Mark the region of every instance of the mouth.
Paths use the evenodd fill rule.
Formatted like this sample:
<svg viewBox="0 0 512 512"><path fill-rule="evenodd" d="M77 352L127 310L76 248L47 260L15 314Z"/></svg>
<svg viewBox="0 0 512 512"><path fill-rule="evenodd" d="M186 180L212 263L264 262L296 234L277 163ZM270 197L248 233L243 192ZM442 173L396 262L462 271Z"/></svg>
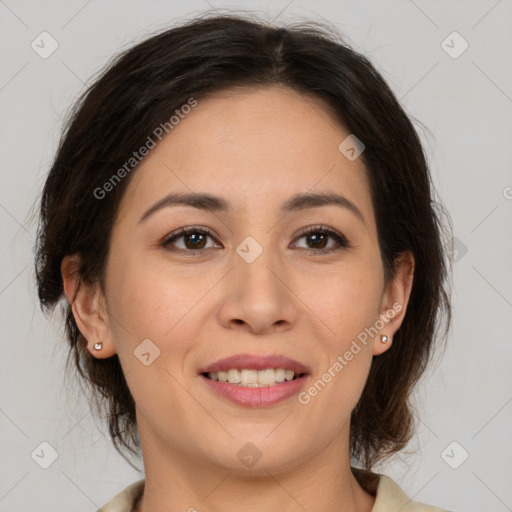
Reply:
<svg viewBox="0 0 512 512"><path fill-rule="evenodd" d="M249 388L258 388L274 386L286 382L297 380L307 375L305 372L296 373L292 370L283 368L267 368L262 370L250 369L240 369L232 368L226 371L210 372L204 372L200 374L206 378L215 381L231 384L237 386Z"/></svg>
<svg viewBox="0 0 512 512"><path fill-rule="evenodd" d="M199 370L199 376L206 385L208 389L221 398L245 407L269 407L292 397L298 393L305 386L311 371L308 367L297 361L281 355L262 355L238 354L215 362Z"/></svg>

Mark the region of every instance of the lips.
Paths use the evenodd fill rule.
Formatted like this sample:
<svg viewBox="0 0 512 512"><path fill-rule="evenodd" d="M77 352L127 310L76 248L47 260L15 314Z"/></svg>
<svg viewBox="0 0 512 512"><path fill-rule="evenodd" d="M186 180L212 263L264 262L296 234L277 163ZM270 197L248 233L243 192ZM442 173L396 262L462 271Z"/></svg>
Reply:
<svg viewBox="0 0 512 512"><path fill-rule="evenodd" d="M282 355L270 355L238 354L217 361L199 370L198 374L216 373L220 371L227 371L231 369L241 369L263 370L275 368L282 368L286 370L292 370L297 375L310 374L311 371L309 367L295 360Z"/></svg>
<svg viewBox="0 0 512 512"><path fill-rule="evenodd" d="M256 408L273 406L298 394L309 380L311 373L310 368L304 364L283 355L270 355L238 354L214 362L200 369L198 373L202 383L217 396L239 406ZM274 375L274 379L265 379L266 383L262 384L260 373L266 374L265 369ZM225 382L227 371L228 377L239 376L242 382ZM283 383L278 377L278 373L282 375L283 371L291 380L285 379ZM258 376L258 384L254 384L254 376L257 372ZM238 381L237 377L231 380ZM249 381L244 384L244 380Z"/></svg>

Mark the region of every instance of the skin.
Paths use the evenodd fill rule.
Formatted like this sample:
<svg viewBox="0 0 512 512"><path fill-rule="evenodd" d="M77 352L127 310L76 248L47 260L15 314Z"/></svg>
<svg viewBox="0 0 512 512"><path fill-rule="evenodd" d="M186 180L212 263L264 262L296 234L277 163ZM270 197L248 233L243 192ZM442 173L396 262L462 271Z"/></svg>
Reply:
<svg viewBox="0 0 512 512"><path fill-rule="evenodd" d="M349 436L350 414L361 395L373 358L392 348L392 338L404 318L412 284L414 264L411 254L403 254L395 280L385 283L366 171L360 157L350 162L337 147L349 135L320 100L281 86L238 89L205 97L140 164L124 194L113 229L106 271L105 293L96 285L86 285L77 279L77 256L65 258L62 267L65 291L92 357L109 357L117 353L136 404L137 419L146 475L145 495L137 507L138 512L190 509L233 512L243 503L245 512L297 511L299 504L306 510L370 511L376 499L362 489L350 471ZM253 409L233 404L211 392L197 375L200 367L236 353L283 354L311 366L310 383L318 380L364 329L370 327L397 303L403 307L322 390L304 406L295 396L271 407ZM194 191L221 196L232 204L233 213L203 211L187 206L166 207L139 223L142 213L168 193ZM363 214L364 222L346 208L330 205L284 214L278 208L293 194L305 192L337 192L352 201ZM184 226L209 228L214 234L203 242L200 256L193 242L182 237L166 249L160 245L167 236ZM301 229L320 224L346 236L351 246L327 254L324 249L340 246L332 237L323 244L301 234ZM249 264L235 252L238 245L250 235L264 250L256 260ZM150 338L161 354L147 367L133 353L142 340ZM242 465L236 453L250 441L263 455L251 469ZM93 350L93 344L102 340L102 351ZM391 341L383 344L380 333L388 335Z"/></svg>

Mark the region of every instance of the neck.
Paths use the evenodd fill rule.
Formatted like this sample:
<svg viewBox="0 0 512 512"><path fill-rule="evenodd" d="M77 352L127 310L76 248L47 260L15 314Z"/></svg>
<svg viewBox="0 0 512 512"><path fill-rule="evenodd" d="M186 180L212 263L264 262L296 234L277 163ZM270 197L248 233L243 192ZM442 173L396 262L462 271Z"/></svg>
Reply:
<svg viewBox="0 0 512 512"><path fill-rule="evenodd" d="M241 502L245 512L260 512L263 508L268 512L294 512L298 510L335 510L341 512L371 512L376 498L364 490L358 482L351 470L347 443L341 437L310 458L290 467L264 466L258 462L259 471L243 472L213 464L210 459L201 459L197 455L175 447L171 448L155 435L139 425L139 431L146 475L144 493L133 512L167 512L172 509L193 512L204 510L231 512L239 511Z"/></svg>

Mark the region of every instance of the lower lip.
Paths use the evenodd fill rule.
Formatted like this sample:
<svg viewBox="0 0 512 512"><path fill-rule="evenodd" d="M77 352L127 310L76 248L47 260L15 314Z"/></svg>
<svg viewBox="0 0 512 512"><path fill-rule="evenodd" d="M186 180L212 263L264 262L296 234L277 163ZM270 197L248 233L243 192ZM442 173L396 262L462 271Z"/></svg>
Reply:
<svg viewBox="0 0 512 512"><path fill-rule="evenodd" d="M243 387L224 382L216 381L208 378L203 375L199 375L214 392L236 404L254 408L271 406L289 398L299 393L300 389L304 386L308 376L303 376L291 381L287 381L270 386L258 388Z"/></svg>

